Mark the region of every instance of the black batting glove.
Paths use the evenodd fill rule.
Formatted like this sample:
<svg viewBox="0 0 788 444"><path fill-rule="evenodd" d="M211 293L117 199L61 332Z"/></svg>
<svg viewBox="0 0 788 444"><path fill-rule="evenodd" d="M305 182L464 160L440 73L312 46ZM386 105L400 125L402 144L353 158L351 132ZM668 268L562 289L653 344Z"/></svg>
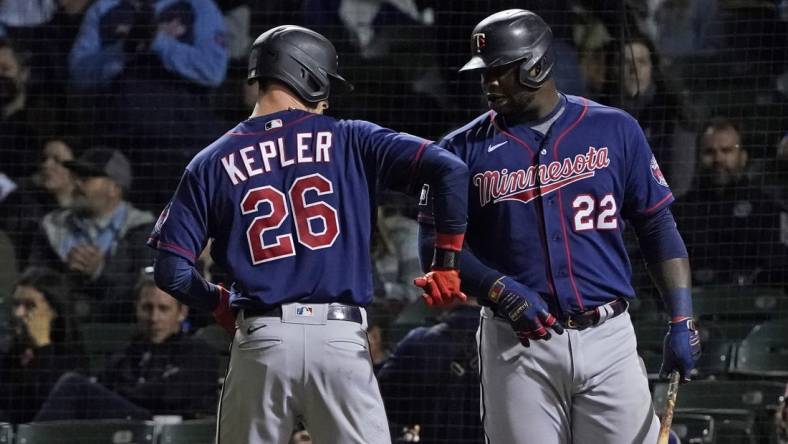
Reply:
<svg viewBox="0 0 788 444"><path fill-rule="evenodd" d="M503 276L496 281L489 290L488 297L497 308L499 313L507 317L515 333L523 346L530 347L530 340L547 340L551 338L549 328L553 329L556 334L563 334L563 328L556 318L548 310L546 304L539 294L508 276Z"/></svg>

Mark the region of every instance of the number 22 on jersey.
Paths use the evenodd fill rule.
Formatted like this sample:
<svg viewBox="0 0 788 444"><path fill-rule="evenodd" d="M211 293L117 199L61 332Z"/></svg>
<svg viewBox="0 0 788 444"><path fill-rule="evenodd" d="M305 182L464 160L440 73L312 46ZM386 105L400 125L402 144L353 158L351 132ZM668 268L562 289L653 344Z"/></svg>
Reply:
<svg viewBox="0 0 788 444"><path fill-rule="evenodd" d="M574 229L576 232L596 229L601 230L610 230L618 228L616 212L617 210L615 199L613 195L608 193L597 203L595 197L588 194L581 194L575 197L571 205L575 211L574 218ZM595 217L596 210L598 212Z"/></svg>
<svg viewBox="0 0 788 444"><path fill-rule="evenodd" d="M247 229L246 233L251 259L254 265L296 255L292 233L278 234L273 242L266 243L263 238L266 232L280 228L292 211L296 229L296 236L299 243L312 250L323 249L332 246L339 234L339 227L337 210L324 201L306 203L306 194L314 190L318 197L333 194L333 183L319 173L298 177L290 187L287 196L279 190L270 185L250 189L241 201L241 210L244 215L259 212L260 205L266 203L271 207L268 213L254 218ZM322 222L322 231L316 230L312 223L315 219Z"/></svg>

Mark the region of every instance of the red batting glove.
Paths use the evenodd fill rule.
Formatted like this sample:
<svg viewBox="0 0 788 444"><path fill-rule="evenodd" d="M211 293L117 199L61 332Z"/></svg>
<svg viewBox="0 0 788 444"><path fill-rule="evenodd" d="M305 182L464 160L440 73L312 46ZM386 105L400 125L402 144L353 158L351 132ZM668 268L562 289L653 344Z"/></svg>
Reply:
<svg viewBox="0 0 788 444"><path fill-rule="evenodd" d="M217 285L219 302L212 312L213 317L218 325L220 325L226 332L232 336L235 334L236 325L235 324L235 314L230 306L230 293L224 288Z"/></svg>
<svg viewBox="0 0 788 444"><path fill-rule="evenodd" d="M415 279L413 284L425 291L421 296L429 306L445 306L457 299L466 301L467 297L460 289L460 280L458 267L460 253L464 239L464 234L454 234L436 233L435 247L431 271L424 276Z"/></svg>
<svg viewBox="0 0 788 444"><path fill-rule="evenodd" d="M424 292L421 296L429 306L445 306L452 302L455 298L463 302L467 300L467 296L460 290L460 281L458 269L450 269L442 270L438 269L427 273L425 276L414 279L414 285L421 288Z"/></svg>

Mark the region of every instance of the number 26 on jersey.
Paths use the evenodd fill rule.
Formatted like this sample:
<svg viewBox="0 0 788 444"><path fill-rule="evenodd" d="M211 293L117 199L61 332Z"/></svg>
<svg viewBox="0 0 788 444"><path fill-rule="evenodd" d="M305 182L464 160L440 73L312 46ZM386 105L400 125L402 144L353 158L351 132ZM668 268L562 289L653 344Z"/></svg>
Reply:
<svg viewBox="0 0 788 444"><path fill-rule="evenodd" d="M259 212L261 204L267 203L270 209L267 213L254 218L246 231L247 240L252 261L254 265L296 255L292 233L278 234L273 241L266 243L263 236L266 232L280 228L292 211L296 229L296 236L299 243L312 250L316 250L329 247L334 243L339 234L337 210L324 201L306 203L307 192L315 192L319 198L333 193L333 183L318 173L296 178L286 195L271 185L250 189L241 201L241 210L244 215ZM321 230L314 225L323 225ZM319 219L320 224L312 224Z"/></svg>

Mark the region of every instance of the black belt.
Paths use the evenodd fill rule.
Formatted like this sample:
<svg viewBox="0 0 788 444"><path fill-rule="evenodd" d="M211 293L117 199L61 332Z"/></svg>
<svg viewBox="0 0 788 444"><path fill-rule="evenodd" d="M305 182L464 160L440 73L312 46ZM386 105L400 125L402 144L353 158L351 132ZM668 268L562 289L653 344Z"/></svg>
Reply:
<svg viewBox="0 0 788 444"><path fill-rule="evenodd" d="M339 304L330 304L327 308L327 320L341 320L363 324L363 319L361 310L358 306L354 306ZM263 317L282 317L282 310L281 306L276 306L272 308L262 309L244 309L244 318Z"/></svg>
<svg viewBox="0 0 788 444"><path fill-rule="evenodd" d="M586 311L568 316L563 322L563 326L567 328L580 330L597 325L607 320L617 316L623 313L627 310L629 304L625 299L620 298L611 302Z"/></svg>

